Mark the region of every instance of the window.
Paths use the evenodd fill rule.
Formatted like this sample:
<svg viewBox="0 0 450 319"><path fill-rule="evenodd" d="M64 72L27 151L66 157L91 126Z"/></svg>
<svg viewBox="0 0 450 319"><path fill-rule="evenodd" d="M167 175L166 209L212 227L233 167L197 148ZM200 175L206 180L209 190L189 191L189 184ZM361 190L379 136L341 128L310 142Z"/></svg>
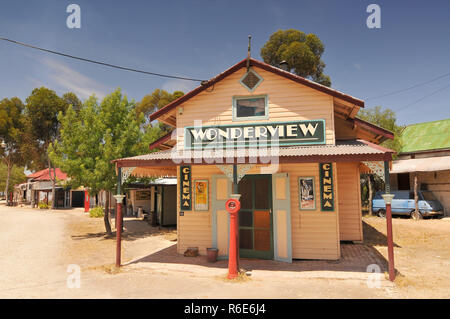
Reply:
<svg viewBox="0 0 450 319"><path fill-rule="evenodd" d="M233 105L233 120L259 119L268 119L267 96L255 96L253 97L235 97Z"/></svg>

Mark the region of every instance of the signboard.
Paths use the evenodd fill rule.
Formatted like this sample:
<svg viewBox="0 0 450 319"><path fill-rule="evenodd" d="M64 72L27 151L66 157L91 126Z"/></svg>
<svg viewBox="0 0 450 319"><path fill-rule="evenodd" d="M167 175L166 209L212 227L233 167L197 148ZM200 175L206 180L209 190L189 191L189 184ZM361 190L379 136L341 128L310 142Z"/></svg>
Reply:
<svg viewBox="0 0 450 319"><path fill-rule="evenodd" d="M320 183L320 187L321 209L323 211L334 211L334 201L333 180L332 163L319 163Z"/></svg>
<svg viewBox="0 0 450 319"><path fill-rule="evenodd" d="M136 191L136 200L150 200L151 198L151 192L150 190L146 190L144 191Z"/></svg>
<svg viewBox="0 0 450 319"><path fill-rule="evenodd" d="M318 120L300 121L279 122L244 124L217 125L215 126L195 126L185 127L185 132L184 136L186 149L220 148L235 147L246 147L269 146L274 145L281 146L306 145L325 144L325 120L319 118Z"/></svg>
<svg viewBox="0 0 450 319"><path fill-rule="evenodd" d="M180 188L181 186L180 193L180 209L184 211L190 211L192 206L192 202L191 179L191 166L189 165L183 165L181 166L180 167Z"/></svg>

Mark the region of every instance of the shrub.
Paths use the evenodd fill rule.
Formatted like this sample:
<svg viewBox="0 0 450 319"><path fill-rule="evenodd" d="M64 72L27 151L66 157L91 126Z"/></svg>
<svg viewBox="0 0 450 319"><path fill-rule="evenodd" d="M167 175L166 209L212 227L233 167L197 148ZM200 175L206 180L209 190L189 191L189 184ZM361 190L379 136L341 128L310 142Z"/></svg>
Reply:
<svg viewBox="0 0 450 319"><path fill-rule="evenodd" d="M102 207L94 207L96 208L92 208L89 212L90 217L93 218L99 218L104 216L104 211Z"/></svg>
<svg viewBox="0 0 450 319"><path fill-rule="evenodd" d="M45 202L42 201L38 203L38 208L41 209L48 209L49 207L49 205Z"/></svg>

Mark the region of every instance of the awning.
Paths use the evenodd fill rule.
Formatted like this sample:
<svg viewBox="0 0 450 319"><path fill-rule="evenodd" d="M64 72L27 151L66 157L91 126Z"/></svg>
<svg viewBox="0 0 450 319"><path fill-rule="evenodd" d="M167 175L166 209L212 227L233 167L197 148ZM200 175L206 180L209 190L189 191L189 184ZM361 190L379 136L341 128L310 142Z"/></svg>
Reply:
<svg viewBox="0 0 450 319"><path fill-rule="evenodd" d="M394 151L366 141L360 140L351 140L349 141L337 141L335 145L296 146L262 149L254 148L230 149L182 150L178 151L175 149L168 150L127 158L117 159L113 161L119 167L153 167L157 166L166 167L175 166L185 164L199 165L244 164L271 164L275 158L280 163L333 162L385 161L390 161Z"/></svg>
<svg viewBox="0 0 450 319"><path fill-rule="evenodd" d="M397 160L393 162L393 166L390 172L394 174L398 173L417 172L442 171L440 170L450 170L450 156L445 156L441 157L436 157L416 159Z"/></svg>

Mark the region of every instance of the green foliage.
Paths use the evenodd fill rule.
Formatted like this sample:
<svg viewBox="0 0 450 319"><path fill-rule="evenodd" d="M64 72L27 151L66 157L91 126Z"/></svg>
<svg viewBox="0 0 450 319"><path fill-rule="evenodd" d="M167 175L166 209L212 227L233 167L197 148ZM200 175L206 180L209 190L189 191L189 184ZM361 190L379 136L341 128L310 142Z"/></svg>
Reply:
<svg viewBox="0 0 450 319"><path fill-rule="evenodd" d="M66 114L60 113L59 118L61 122L60 139L49 147L51 160L71 177L71 183L73 187L82 186L88 187L90 195L95 195L101 190L113 190L116 186L117 177L114 164L110 161L119 158L138 155L143 149L144 132L139 128L143 121L143 114L136 115L134 102L128 101L127 97L122 95L121 90L118 89L104 98L99 105L96 96L91 96L82 106L78 114L72 108L68 108Z"/></svg>
<svg viewBox="0 0 450 319"><path fill-rule="evenodd" d="M24 182L26 182L26 176L24 173L24 167L18 166L13 166L12 170L11 171L10 179L8 187L8 192L12 192L14 188L14 185L20 184ZM2 192L5 190L6 186L7 172L7 168L5 164L1 163L0 164L0 191Z"/></svg>
<svg viewBox="0 0 450 319"><path fill-rule="evenodd" d="M104 217L104 211L103 207L96 207L91 209L90 209L89 213L89 217L92 218L99 218Z"/></svg>
<svg viewBox="0 0 450 319"><path fill-rule="evenodd" d="M71 92L66 92L62 97L62 98L65 102L67 106L71 106L76 113L78 113L80 110L82 106L82 103L78 98L75 93Z"/></svg>
<svg viewBox="0 0 450 319"><path fill-rule="evenodd" d="M41 209L49 209L50 205L51 205L49 201L49 204L48 204L45 202L42 201L38 203L38 208Z"/></svg>
<svg viewBox="0 0 450 319"><path fill-rule="evenodd" d="M320 39L314 34L306 34L301 31L292 29L286 30L279 30L272 34L268 40L261 49L260 54L265 62L274 66L278 67L280 63L284 60L288 63L289 68L296 74L303 77L308 77L314 81L327 86L331 86L331 81L329 77L323 73L326 64L320 59L324 51L324 46Z"/></svg>
<svg viewBox="0 0 450 319"><path fill-rule="evenodd" d="M0 181L3 184L1 190L12 191L14 183L21 179L21 177L16 170L17 166L25 163L24 148L24 130L25 124L23 113L24 106L21 100L15 96L13 98L0 100L0 157L1 161L4 165L0 175L2 175ZM11 181L11 175L14 174L14 178ZM22 169L22 176L23 174L23 167Z"/></svg>
<svg viewBox="0 0 450 319"><path fill-rule="evenodd" d="M42 168L48 166L48 146L57 139L59 131L59 125L58 114L65 111L67 107L66 101L58 96L53 90L42 87L40 88L35 88L26 100L25 112L26 120L26 125L29 139L30 149L33 150L28 156L30 163L27 163L33 168Z"/></svg>
<svg viewBox="0 0 450 319"><path fill-rule="evenodd" d="M366 109L359 110L358 117L364 120L379 126L390 131L394 133L394 140L387 140L380 145L391 149L397 152L401 150L402 145L401 144L400 136L402 131L404 127L396 125L396 115L393 110L389 109L382 110L381 106L375 106L377 107ZM396 155L393 156L396 157Z"/></svg>
<svg viewBox="0 0 450 319"><path fill-rule="evenodd" d="M155 89L152 93L145 96L143 98L136 106L136 115L144 114L145 124L147 130L155 130L149 134L157 136L156 139L166 134L171 131L171 128L167 125L163 123L158 123L152 126L149 122L149 115L175 100L184 95L184 92L180 91L175 91L171 93L161 89Z"/></svg>

